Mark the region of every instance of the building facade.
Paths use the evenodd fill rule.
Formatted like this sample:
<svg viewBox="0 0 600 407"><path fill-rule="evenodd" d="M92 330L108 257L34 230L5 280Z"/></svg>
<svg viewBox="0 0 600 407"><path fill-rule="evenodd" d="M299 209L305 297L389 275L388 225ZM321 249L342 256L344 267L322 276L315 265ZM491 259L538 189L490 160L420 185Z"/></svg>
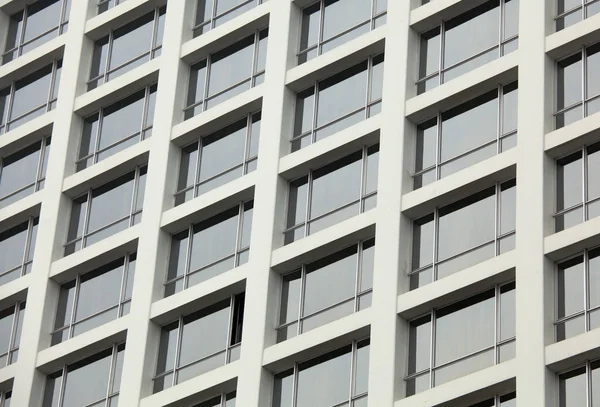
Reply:
<svg viewBox="0 0 600 407"><path fill-rule="evenodd" d="M158 407L162 406L203 407L594 407L600 398L600 130L600 0L0 0L0 407Z"/></svg>

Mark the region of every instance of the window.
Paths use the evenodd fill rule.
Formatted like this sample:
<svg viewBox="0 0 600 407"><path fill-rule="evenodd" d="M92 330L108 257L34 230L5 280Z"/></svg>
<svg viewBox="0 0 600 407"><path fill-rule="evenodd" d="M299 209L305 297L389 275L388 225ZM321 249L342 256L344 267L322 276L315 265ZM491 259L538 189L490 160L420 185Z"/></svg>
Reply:
<svg viewBox="0 0 600 407"><path fill-rule="evenodd" d="M294 367L275 376L273 407L289 407L340 406L367 407L368 378L369 374L369 353L370 343L368 338L360 341L356 341L335 351L302 363L296 363Z"/></svg>
<svg viewBox="0 0 600 407"><path fill-rule="evenodd" d="M444 207L438 208L434 213L413 221L412 270L410 274L410 288L415 289L448 276L454 273L511 250L515 248L516 196L516 181L513 179L486 189L476 194Z"/></svg>
<svg viewBox="0 0 600 407"><path fill-rule="evenodd" d="M88 91L125 73L160 55L165 21L166 6L163 6L111 32L106 36L96 41L94 45L90 78L88 85Z"/></svg>
<svg viewBox="0 0 600 407"><path fill-rule="evenodd" d="M7 230L0 231L0 285L5 284L27 274L31 271L31 267L33 258L39 218L35 217L21 223Z"/></svg>
<svg viewBox="0 0 600 407"><path fill-rule="evenodd" d="M17 303L3 310L0 310L0 368L4 367L16 362L18 354L20 340L25 310L25 302L17 302Z"/></svg>
<svg viewBox="0 0 600 407"><path fill-rule="evenodd" d="M407 397L485 368L514 358L516 349L515 338L515 282L501 285L477 295L440 309L435 309L426 315L410 322L409 337L409 365L407 379Z"/></svg>
<svg viewBox="0 0 600 407"><path fill-rule="evenodd" d="M253 200L240 204L206 220L189 226L189 228L172 236L170 257L165 288L165 296L169 296L184 289L207 280L233 268L245 264L248 260L252 224Z"/></svg>
<svg viewBox="0 0 600 407"><path fill-rule="evenodd" d="M300 49L298 55L298 63L300 64L347 42L386 23L387 0L320 0L310 6L303 9L301 19Z"/></svg>
<svg viewBox="0 0 600 407"><path fill-rule="evenodd" d="M110 348L78 362L65 366L60 370L47 376L42 407L100 406L117 406L123 363L125 344L121 344L115 344Z"/></svg>
<svg viewBox="0 0 600 407"><path fill-rule="evenodd" d="M559 375L559 407L575 407L591 405L591 400L596 401L597 395L600 391L600 361L588 362L583 366L577 368Z"/></svg>
<svg viewBox="0 0 600 407"><path fill-rule="evenodd" d="M375 207L377 190L379 150L379 144L364 148L341 159L311 171L306 175L294 180L289 183L287 219L287 228L285 232L285 245L295 241Z"/></svg>
<svg viewBox="0 0 600 407"><path fill-rule="evenodd" d="M49 0L45 1L39 1L27 6L21 11L10 16L8 29L4 51L2 55L2 63L4 64L9 62L37 47L66 32L68 23L70 4L70 0Z"/></svg>
<svg viewBox="0 0 600 407"><path fill-rule="evenodd" d="M12 393L11 391L5 392L0 391L0 407L10 407L11 403L11 399Z"/></svg>
<svg viewBox="0 0 600 407"><path fill-rule="evenodd" d="M555 17L556 23L556 30L558 31L571 26L579 22L600 12L600 3L596 0L557 0L557 16Z"/></svg>
<svg viewBox="0 0 600 407"><path fill-rule="evenodd" d="M356 244L327 257L302 266L301 268L283 276L279 322L277 338L278 342L288 339L371 306L374 252L375 242L374 238Z"/></svg>
<svg viewBox="0 0 600 407"><path fill-rule="evenodd" d="M249 173L255 170L257 165L258 146L260 134L261 112L249 114L244 118L209 135L202 137L182 149L178 185L178 191L175 195L175 205L179 205L213 189Z"/></svg>
<svg viewBox="0 0 600 407"><path fill-rule="evenodd" d="M560 341L600 327L600 248L594 248L559 263L557 269L557 301L556 330L557 340Z"/></svg>
<svg viewBox="0 0 600 407"><path fill-rule="evenodd" d="M55 108L56 104L62 64L62 60L58 60L40 69L24 78L15 81L9 86L0 90L0 134L5 133L18 127Z"/></svg>
<svg viewBox="0 0 600 407"><path fill-rule="evenodd" d="M147 166L142 166L102 186L88 190L85 194L73 200L70 222L65 250L65 255L71 254L107 237L126 229L140 222L142 214L142 208L145 189Z"/></svg>
<svg viewBox="0 0 600 407"><path fill-rule="evenodd" d="M315 85L297 94L296 100L294 130L292 140L292 151L296 151L377 114L381 111L383 68L384 55L381 54L370 58L344 71L324 80L315 83Z"/></svg>
<svg viewBox="0 0 600 407"><path fill-rule="evenodd" d="M471 407L516 407L517 405L516 393L512 392L501 396L497 396L481 402L470 406Z"/></svg>
<svg viewBox="0 0 600 407"><path fill-rule="evenodd" d="M580 150L557 160L557 211L555 215L555 228L557 232L591 219L600 215L600 142L592 145L584 147Z"/></svg>
<svg viewBox="0 0 600 407"><path fill-rule="evenodd" d="M79 155L77 161L77 172L98 162L150 137L152 132L157 86L153 85L147 87L120 101L101 109L96 113L84 119L83 133L79 149Z"/></svg>
<svg viewBox="0 0 600 407"><path fill-rule="evenodd" d="M98 15L106 11L111 8L115 7L120 4L124 3L127 0L97 0Z"/></svg>
<svg viewBox="0 0 600 407"><path fill-rule="evenodd" d="M186 106L184 110L184 116L186 120L208 109L249 89L260 84L264 81L268 35L268 29L263 29L218 52L211 54L206 58L192 65L190 69L190 75Z"/></svg>
<svg viewBox="0 0 600 407"><path fill-rule="evenodd" d="M582 50L562 60L557 62L557 103L555 116L556 120L556 128L561 128L576 121L600 111L600 78L597 73L600 69L600 42Z"/></svg>
<svg viewBox="0 0 600 407"><path fill-rule="evenodd" d="M194 19L193 36L197 37L217 27L255 7L267 0L197 0L196 7L196 13Z"/></svg>
<svg viewBox="0 0 600 407"><path fill-rule="evenodd" d="M225 394L212 398L194 406L195 407L235 407L236 403L236 391L229 393Z"/></svg>
<svg viewBox="0 0 600 407"><path fill-rule="evenodd" d="M79 275L73 280L61 285L54 328L52 335L52 345L57 344L129 313L136 262L136 254L133 253L103 266L85 274Z"/></svg>
<svg viewBox="0 0 600 407"><path fill-rule="evenodd" d="M4 157L0 157L0 208L7 206L33 193L41 190L44 186L50 146L51 137L45 137L40 141L32 144L16 152Z"/></svg>
<svg viewBox="0 0 600 407"><path fill-rule="evenodd" d="M438 114L438 116L417 126L416 161L414 180L414 188L417 189L516 146L517 134L517 106L518 92L516 83L504 86L500 85L497 89L450 110Z"/></svg>
<svg viewBox="0 0 600 407"><path fill-rule="evenodd" d="M244 299L244 294L241 294L189 315L180 317L178 321L172 323L162 328L159 349L157 372L154 381L154 393L158 392L194 377L239 359L242 334Z"/></svg>
<svg viewBox="0 0 600 407"><path fill-rule="evenodd" d="M491 0L465 13L447 21L442 22L440 26L421 34L420 46L419 79L417 83L418 94L423 93L459 76L486 64L517 49L518 45L519 5L519 0Z"/></svg>

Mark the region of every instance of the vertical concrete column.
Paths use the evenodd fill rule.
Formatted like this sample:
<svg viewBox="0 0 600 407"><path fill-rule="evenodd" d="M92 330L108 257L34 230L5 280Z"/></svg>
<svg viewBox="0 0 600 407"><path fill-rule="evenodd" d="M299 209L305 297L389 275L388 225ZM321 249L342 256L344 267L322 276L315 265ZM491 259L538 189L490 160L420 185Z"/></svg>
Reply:
<svg viewBox="0 0 600 407"><path fill-rule="evenodd" d="M405 102L410 92L407 87L415 85L406 80L409 76L408 44L411 39L409 21L411 6L411 1L393 1L388 3L387 27L383 84L383 119L380 134L380 161L379 166L376 235L373 286L373 291L368 399L370 407L392 407L395 400L402 396L404 389L403 382L406 348L404 338L408 338L405 328L397 314L397 298L399 294L408 290L406 273L409 266L410 222L401 215L401 203L402 193L409 187L410 177L405 169L405 155L406 139L411 137L412 126L405 118Z"/></svg>
<svg viewBox="0 0 600 407"><path fill-rule="evenodd" d="M176 176L176 167L172 164L178 162L177 149L171 143L171 131L177 117L182 115L179 98L186 81L185 73L186 65L180 58L181 44L183 40L186 18L191 15L192 1L169 1L167 9L155 110L154 127L150 152L145 195L138 248L137 262L132 294L132 301L122 377L127 378L128 385L121 388L119 406L137 406L140 399L152 394L152 378L155 370L160 328L149 319L152 303L162 297L167 258L164 254L169 242L169 235L160 229L162 212L173 205L172 179Z"/></svg>
<svg viewBox="0 0 600 407"><path fill-rule="evenodd" d="M516 268L516 313L517 399L519 406L536 407L546 407L555 406L554 393L551 381L554 377L545 367L544 347L551 342L553 336L552 321L552 264L544 257L544 237L550 233L552 228L551 206L552 198L552 170L551 163L544 153L544 136L552 127L552 96L553 71L551 62L545 53L545 38L553 21L549 8L549 2L542 0L520 1L519 49L520 59L519 71L517 192L516 241L518 256Z"/></svg>
<svg viewBox="0 0 600 407"><path fill-rule="evenodd" d="M286 183L278 175L279 157L289 151L289 145L281 141L290 134L293 117L292 107L294 103L293 93L286 88L285 83L287 67L292 65L293 49L291 52L290 25L294 27L293 20L295 7L290 0L269 0L270 11L266 77L263 86L264 91L262 105L261 136L258 155L257 182L255 189L253 222L249 263L252 271L246 282L246 305L244 313L244 330L241 351L241 367L238 379L237 400L239 407L263 407L271 405L273 379L271 374L262 368L263 352L264 348L275 343L275 326L278 277L270 268L272 250L283 243L283 214L281 210L286 197Z"/></svg>
<svg viewBox="0 0 600 407"><path fill-rule="evenodd" d="M50 335L58 292L56 285L48 279L52 262L63 256L63 247L70 210L70 200L62 194L63 181L69 162L76 160L70 154L71 140L78 131L80 122L74 113L75 98L82 92L82 66L87 66L83 60L85 39L84 32L89 9L88 1L79 1L72 4L69 19L69 31L64 34L66 42L63 59L60 86L55 114L60 120L54 121L51 146L41 209L33 263L21 338L17 374L13 383L12 405L19 406L37 406L41 405L45 382L45 375L36 370L37 356L39 351L50 346Z"/></svg>

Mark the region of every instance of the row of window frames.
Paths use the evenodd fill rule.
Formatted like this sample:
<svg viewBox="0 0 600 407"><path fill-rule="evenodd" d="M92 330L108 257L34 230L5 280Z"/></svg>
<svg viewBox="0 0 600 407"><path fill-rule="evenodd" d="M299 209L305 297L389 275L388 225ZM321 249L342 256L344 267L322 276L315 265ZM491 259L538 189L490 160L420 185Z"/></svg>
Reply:
<svg viewBox="0 0 600 407"><path fill-rule="evenodd" d="M51 110L56 106L58 90L62 65L62 60L58 60L21 79L15 81L7 88L0 90L0 134L8 131L38 116ZM26 107L26 110L15 113L15 100L23 94L27 95L24 100L17 101L29 105L41 96L41 100L35 105ZM47 88L40 89L36 89L44 80L48 80Z"/></svg>
<svg viewBox="0 0 600 407"><path fill-rule="evenodd" d="M21 301L5 309L0 311L0 368L4 367L16 362L19 349L19 345L25 310L26 301Z"/></svg>

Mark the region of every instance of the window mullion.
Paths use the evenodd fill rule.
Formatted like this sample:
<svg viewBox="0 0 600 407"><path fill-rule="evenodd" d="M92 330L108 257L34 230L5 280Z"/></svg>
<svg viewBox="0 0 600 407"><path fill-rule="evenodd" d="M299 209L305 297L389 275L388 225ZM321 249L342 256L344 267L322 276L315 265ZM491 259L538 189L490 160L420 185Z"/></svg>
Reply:
<svg viewBox="0 0 600 407"><path fill-rule="evenodd" d="M63 32L63 26L66 21L68 21L68 16L66 16L66 5L69 0L61 0L61 9L58 28L57 33L57 35L61 35Z"/></svg>
<svg viewBox="0 0 600 407"><path fill-rule="evenodd" d="M154 15L153 24L152 35L150 40L149 59L150 61L153 57L153 52L156 46L159 21L160 18L159 9L157 6L154 10Z"/></svg>
<svg viewBox="0 0 600 407"><path fill-rule="evenodd" d="M76 311L78 304L79 295L81 284L81 276L82 275L78 274L75 285L75 292L73 298L71 313L68 331L68 335L67 339L72 338L74 333L74 327L76 315Z"/></svg>
<svg viewBox="0 0 600 407"><path fill-rule="evenodd" d="M498 345L500 341L501 331L500 332L501 312L501 296L500 285L496 285L495 290L494 313L495 322L494 327L494 365L498 364L500 361L499 355L500 353Z"/></svg>
<svg viewBox="0 0 600 407"><path fill-rule="evenodd" d="M144 99L142 111L141 120L139 140L141 142L144 138L144 129L146 128L147 116L149 108L150 98L150 90L151 86L149 85L150 86L146 86L144 94Z"/></svg>
<svg viewBox="0 0 600 407"><path fill-rule="evenodd" d="M39 183L41 179L42 175L42 169L44 164L44 160L47 140L47 136L41 139L40 146L39 155L36 173L36 178L34 181L35 184L34 189L34 193L38 191ZM1 180L2 166L1 157L0 160L0 182Z"/></svg>
<svg viewBox="0 0 600 407"><path fill-rule="evenodd" d="M582 175L583 179L582 198L583 219L584 223L588 218L587 214L588 210L587 206L588 194L588 160L587 149L584 145L582 148Z"/></svg>
<svg viewBox="0 0 600 407"><path fill-rule="evenodd" d="M10 124L12 124L12 116L13 106L16 90L16 81L12 81L8 105L6 120L4 125L5 129L5 133L9 131L10 131Z"/></svg>
<svg viewBox="0 0 600 407"><path fill-rule="evenodd" d="M242 175L245 175L247 172L246 163L248 162L249 156L250 144L250 140L252 136L252 124L253 116L251 112L247 117L246 125L246 129L244 143L244 156L242 164Z"/></svg>
<svg viewBox="0 0 600 407"><path fill-rule="evenodd" d="M435 174L435 181L441 179L441 172L442 150L442 141L441 143L443 128L443 117L441 111L437 115L437 121L436 144L436 151ZM440 73L441 76L441 70Z"/></svg>
<svg viewBox="0 0 600 407"><path fill-rule="evenodd" d="M252 56L253 55L251 64L250 87L254 87L255 83L255 77L254 79L257 63L259 50L260 32L259 30L256 30L254 34L253 52Z"/></svg>
<svg viewBox="0 0 600 407"><path fill-rule="evenodd" d="M504 90L502 85L498 85L498 100L497 133L497 147L496 145L497 154L500 154L502 152L500 139L504 133L504 125L503 121L504 111Z"/></svg>
<svg viewBox="0 0 600 407"><path fill-rule="evenodd" d="M234 313L235 303L235 294L230 296L229 318L228 329L226 337L225 352L225 359L224 364L228 363L230 358L231 344L232 339L233 335Z"/></svg>
<svg viewBox="0 0 600 407"><path fill-rule="evenodd" d="M109 407L109 397L112 393L112 382L114 378L117 357L118 355L118 344L113 344L112 348L111 363L109 368L108 377L108 381L106 390L105 407Z"/></svg>
<svg viewBox="0 0 600 407"><path fill-rule="evenodd" d="M313 112L311 131L311 144L316 143L316 133L318 118L319 86L319 81L316 81L314 86L313 95Z"/></svg>
<svg viewBox="0 0 600 407"><path fill-rule="evenodd" d="M10 333L8 346L7 353L7 357L5 365L0 367L8 366L11 362L12 351L14 346L15 339L16 333L17 323L19 316L20 306L20 302L16 302L14 306L13 314Z"/></svg>
<svg viewBox="0 0 600 407"><path fill-rule="evenodd" d="M298 363L295 363L293 369L292 393L292 403L291 407L298 407L297 405L298 385L299 367Z"/></svg>
<svg viewBox="0 0 600 407"><path fill-rule="evenodd" d="M348 405L351 406L352 404L352 398L354 393L355 381L355 376L356 362L358 350L358 343L355 339L352 343L351 356L350 360L351 360L350 372L349 377L349 391L348 389L349 394L348 401L349 399Z"/></svg>
<svg viewBox="0 0 600 407"><path fill-rule="evenodd" d="M204 90L202 102L201 107L201 111L205 111L208 97L209 87L210 75L212 67L212 55L209 55L206 59L206 69L204 85Z"/></svg>
<svg viewBox="0 0 600 407"><path fill-rule="evenodd" d="M216 18L217 8L217 1L219 0L212 0L212 6L210 20L209 19L210 29L216 28L215 27Z"/></svg>
<svg viewBox="0 0 600 407"><path fill-rule="evenodd" d="M503 46L505 35L505 29L504 31L506 17L505 10L505 0L500 0L499 9L500 7L499 14L499 22L498 33L499 37L498 41L498 56L499 58L503 56Z"/></svg>
<svg viewBox="0 0 600 407"><path fill-rule="evenodd" d="M367 80L366 87L365 102L364 107L365 105L364 118L365 120L369 118L369 105L371 101L370 98L372 86L373 66L373 58L372 56L367 59L368 66L367 64Z"/></svg>
<svg viewBox="0 0 600 407"><path fill-rule="evenodd" d="M499 237L500 235L501 213L501 204L502 206L501 197L501 184L498 182L495 187L495 198L494 202L495 208L494 207L495 212L494 233L494 246L496 256L500 254L500 241Z"/></svg>
<svg viewBox="0 0 600 407"><path fill-rule="evenodd" d="M51 79L49 86L45 109L48 113L51 109L51 103L53 99L54 87L58 73L58 61L54 60L52 64Z"/></svg>
<svg viewBox="0 0 600 407"><path fill-rule="evenodd" d="M321 55L322 51L322 47L324 31L325 8L326 8L325 4L325 0L320 0L320 14L317 41L317 46L316 50L317 52L317 56Z"/></svg>
<svg viewBox="0 0 600 407"><path fill-rule="evenodd" d="M358 295L360 291L360 284L362 273L362 262L364 246L364 241L360 241L357 246L357 259L355 280L354 301L354 312L359 311L359 302Z"/></svg>
<svg viewBox="0 0 600 407"><path fill-rule="evenodd" d="M305 264L303 264L301 270L300 292L300 300L298 310L298 315L297 322L298 320L297 329L297 335L300 335L302 333L303 313L305 301L305 297L306 275L307 273Z"/></svg>
<svg viewBox="0 0 600 407"><path fill-rule="evenodd" d="M584 46L582 50L582 57L581 61L582 61L581 67L582 73L581 91L582 99L582 118L586 118L587 102L586 104L587 96L587 82L586 78L587 68L587 48Z"/></svg>
<svg viewBox="0 0 600 407"><path fill-rule="evenodd" d="M124 259L123 267L122 271L120 291L118 308L117 309L118 312L117 317L118 318L122 316L123 306L125 298L126 284L128 275L129 267L129 258L130 254L126 252Z"/></svg>
<svg viewBox="0 0 600 407"><path fill-rule="evenodd" d="M431 311L430 321L431 325L430 351L430 355L429 380L430 389L434 387L434 377L435 355L435 338L436 332L435 328L436 322L436 314L435 309Z"/></svg>
<svg viewBox="0 0 600 407"><path fill-rule="evenodd" d="M191 262L192 252L193 234L193 224L190 224L188 228L188 240L186 250L186 257L185 264L183 272L183 288L181 289L186 289L188 286L188 277L190 273Z"/></svg>
<svg viewBox="0 0 600 407"><path fill-rule="evenodd" d="M108 72L109 72L112 53L113 44L114 40L114 30L111 30L109 34L108 47L107 51L107 55L105 63L105 67L103 75L104 82L105 84L108 80Z"/></svg>
<svg viewBox="0 0 600 407"><path fill-rule="evenodd" d="M176 345L174 361L173 369L172 386L174 386L177 384L178 374L178 368L180 365L180 360L181 346L183 338L183 331L184 323L183 316L179 316L178 329Z"/></svg>
<svg viewBox="0 0 600 407"><path fill-rule="evenodd" d="M433 244L433 255L432 268L433 266L432 275L432 282L437 281L438 256L439 240L439 210L437 207L434 211L434 223L433 240L432 238Z"/></svg>
<svg viewBox="0 0 600 407"><path fill-rule="evenodd" d="M58 406L56 407L67 407L69 406L64 406L64 397L66 384L66 380L68 372L67 366L66 364L62 366L61 378L61 382L59 391L58 402Z"/></svg>
<svg viewBox="0 0 600 407"><path fill-rule="evenodd" d="M584 291L584 325L585 331L583 332L588 332L590 329L589 317L590 319L589 312L588 313L590 307L589 302L589 293L588 291L590 287L589 282L590 282L589 271L589 251L585 249L584 254L584 277L583 281L584 287L583 293Z"/></svg>
<svg viewBox="0 0 600 407"><path fill-rule="evenodd" d="M442 85L444 82L443 78L444 72L444 59L445 37L445 21L442 21L440 25L440 43L439 66L439 85Z"/></svg>
<svg viewBox="0 0 600 407"><path fill-rule="evenodd" d="M88 226L89 218L91 213L92 199L93 198L92 193L92 189L90 188L87 193L86 205L86 209L85 211L83 227L81 239L81 248L82 250L85 246L87 233L88 233Z"/></svg>
<svg viewBox="0 0 600 407"><path fill-rule="evenodd" d="M134 222L134 216L140 181L141 174L141 167L136 167L132 191L130 207L129 220L129 227L133 226Z"/></svg>
<svg viewBox="0 0 600 407"><path fill-rule="evenodd" d="M26 6L23 11L23 17L22 21L23 21L22 27L17 45L17 57L21 56L22 54L22 48L24 41L27 26L28 14L28 6Z"/></svg>
<svg viewBox="0 0 600 407"><path fill-rule="evenodd" d="M21 265L21 276L25 275L24 270L25 272L26 264L28 261L30 248L31 237L33 229L33 223L34 217L29 217L28 222L27 233L25 241L25 246L23 251L23 255Z"/></svg>

